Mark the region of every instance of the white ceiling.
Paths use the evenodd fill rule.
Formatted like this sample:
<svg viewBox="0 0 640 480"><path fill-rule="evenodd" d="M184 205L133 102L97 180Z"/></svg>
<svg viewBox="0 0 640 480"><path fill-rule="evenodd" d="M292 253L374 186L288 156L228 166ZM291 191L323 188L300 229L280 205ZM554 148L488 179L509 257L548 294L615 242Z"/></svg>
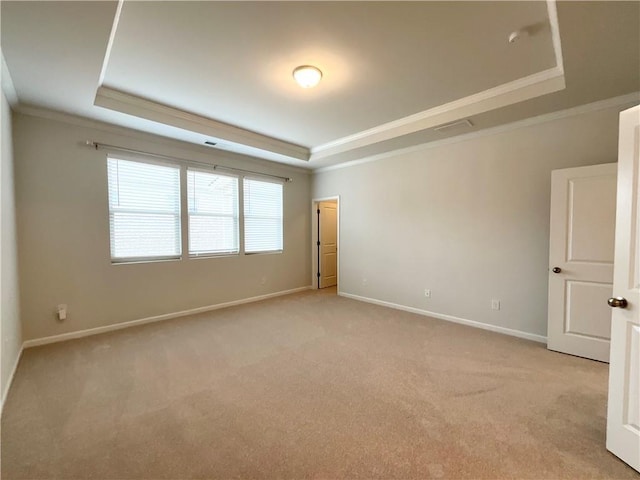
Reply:
<svg viewBox="0 0 640 480"><path fill-rule="evenodd" d="M560 2L497 2L123 2L10 2L1 2L1 47L21 106L42 107L179 139L202 145L205 140L217 140L219 148L294 165L316 168L508 122L535 115L640 90L640 2ZM314 89L303 90L294 83L290 72L299 64L314 64L323 70L323 81ZM437 133L432 127L470 116L474 127ZM528 34L514 44L507 43L509 32L525 27Z"/></svg>

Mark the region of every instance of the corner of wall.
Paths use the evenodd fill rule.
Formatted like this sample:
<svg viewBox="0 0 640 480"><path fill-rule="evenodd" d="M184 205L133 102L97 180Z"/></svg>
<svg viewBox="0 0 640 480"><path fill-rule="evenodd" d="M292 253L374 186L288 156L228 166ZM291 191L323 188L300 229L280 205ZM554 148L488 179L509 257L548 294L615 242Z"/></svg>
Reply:
<svg viewBox="0 0 640 480"><path fill-rule="evenodd" d="M20 321L18 271L17 258L17 234L15 192L13 139L12 132L12 114L8 98L5 92L5 83L3 77L0 124L1 136L0 169L0 297L1 301L0 312L0 390L1 394L0 413L4 404L22 352L22 327Z"/></svg>

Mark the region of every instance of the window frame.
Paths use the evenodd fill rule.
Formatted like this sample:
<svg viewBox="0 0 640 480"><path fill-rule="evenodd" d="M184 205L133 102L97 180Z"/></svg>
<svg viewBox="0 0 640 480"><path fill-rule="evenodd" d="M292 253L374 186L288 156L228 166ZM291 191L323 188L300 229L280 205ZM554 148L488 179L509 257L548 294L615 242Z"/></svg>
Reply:
<svg viewBox="0 0 640 480"><path fill-rule="evenodd" d="M182 175L183 166L176 162L159 160L123 154L113 154L109 153L106 155L107 179L107 199L109 239L109 256L112 265L174 261L182 260L183 254L183 212L182 204L183 200ZM174 168L178 170L178 176L177 191L178 203L177 214L172 215L177 221L177 232L178 236L177 240L178 252L176 255L160 255L128 257L117 257L113 255L113 242L112 219L113 212L111 202L111 187L109 179L109 159L157 166ZM152 214L157 213L150 211L146 213ZM122 213L128 213L125 208ZM141 209L138 213L145 213Z"/></svg>
<svg viewBox="0 0 640 480"><path fill-rule="evenodd" d="M242 225L243 229L242 244L242 250L243 254L248 256L255 255L282 254L285 248L284 207L284 193L285 191L284 186L285 182L274 179L266 178L259 175L243 175L242 180L242 203L241 207L242 211ZM281 233L281 248L279 249L254 251L247 251L246 244L247 242L246 227L247 216L245 210L246 209L245 180L255 181L259 182L275 184L281 186L281 197L280 214L279 218L281 222L280 235Z"/></svg>
<svg viewBox="0 0 640 480"><path fill-rule="evenodd" d="M186 228L184 232L185 237L183 241L186 247L188 259L194 259L239 256L242 252L242 231L241 226L242 218L241 209L242 211L241 176L231 173L221 173L212 168L192 166L187 164L183 166L186 187L185 192L186 197L184 206L186 213ZM191 213L189 210L189 189L188 174L189 170L225 177L235 178L237 183L236 188L236 198L235 198L237 214L237 251L201 253L191 254L190 240L191 242ZM213 217L221 217L221 215L196 214L196 216Z"/></svg>
<svg viewBox="0 0 640 480"><path fill-rule="evenodd" d="M229 172L221 172L215 169L214 165L209 166L196 162L168 157L154 158L154 154L149 154L152 158L148 157L141 152L125 152L115 151L106 153L107 220L109 235L109 256L111 265L143 264L148 263L167 262L187 260L277 254L285 253L285 182L258 174L247 174L240 170L235 173L231 167ZM177 222L177 238L178 255L163 255L128 257L114 257L112 249L112 214L118 212L112 211L109 176L109 159L174 168L178 170L178 183L177 187L178 203L177 213L173 216ZM235 178L237 182L237 193L236 202L238 215L237 220L238 250L234 252L191 254L190 249L190 222L188 180L188 170L199 171L215 175ZM245 191L244 186L245 180L254 181L279 185L281 189L280 222L281 248L272 250L246 251ZM158 213L150 210L149 214ZM217 217L219 215L203 215Z"/></svg>

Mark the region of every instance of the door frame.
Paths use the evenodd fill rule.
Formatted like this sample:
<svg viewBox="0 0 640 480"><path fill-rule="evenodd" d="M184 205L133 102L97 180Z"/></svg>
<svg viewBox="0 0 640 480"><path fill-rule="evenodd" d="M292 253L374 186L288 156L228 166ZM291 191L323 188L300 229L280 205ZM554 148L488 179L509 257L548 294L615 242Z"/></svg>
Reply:
<svg viewBox="0 0 640 480"><path fill-rule="evenodd" d="M317 210L320 202L331 201L336 201L336 223L337 257L337 272L338 282L337 289L339 294L340 290L340 281L341 277L340 266L340 258L341 254L340 241L340 195L325 197L313 198L311 204L312 211L311 234L311 277L312 275L311 282L312 288L317 289L319 288L319 279L317 275L318 271L318 249L317 245L318 239Z"/></svg>

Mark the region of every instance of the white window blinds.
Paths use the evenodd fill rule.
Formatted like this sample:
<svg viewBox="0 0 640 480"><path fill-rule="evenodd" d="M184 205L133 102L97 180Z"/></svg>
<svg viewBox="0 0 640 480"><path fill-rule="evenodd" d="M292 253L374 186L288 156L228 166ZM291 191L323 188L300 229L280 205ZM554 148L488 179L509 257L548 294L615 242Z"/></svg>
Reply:
<svg viewBox="0 0 640 480"><path fill-rule="evenodd" d="M244 214L244 236L245 252L252 253L274 251L281 251L283 247L283 188L282 184L245 178L243 182Z"/></svg>
<svg viewBox="0 0 640 480"><path fill-rule="evenodd" d="M181 253L180 200L180 167L139 162L108 157L108 181L111 257L113 262L158 259L180 258Z"/></svg>
<svg viewBox="0 0 640 480"><path fill-rule="evenodd" d="M194 256L230 253L238 253L239 249L238 190L238 177L215 174L203 171L187 169L188 210L189 214L189 254Z"/></svg>

